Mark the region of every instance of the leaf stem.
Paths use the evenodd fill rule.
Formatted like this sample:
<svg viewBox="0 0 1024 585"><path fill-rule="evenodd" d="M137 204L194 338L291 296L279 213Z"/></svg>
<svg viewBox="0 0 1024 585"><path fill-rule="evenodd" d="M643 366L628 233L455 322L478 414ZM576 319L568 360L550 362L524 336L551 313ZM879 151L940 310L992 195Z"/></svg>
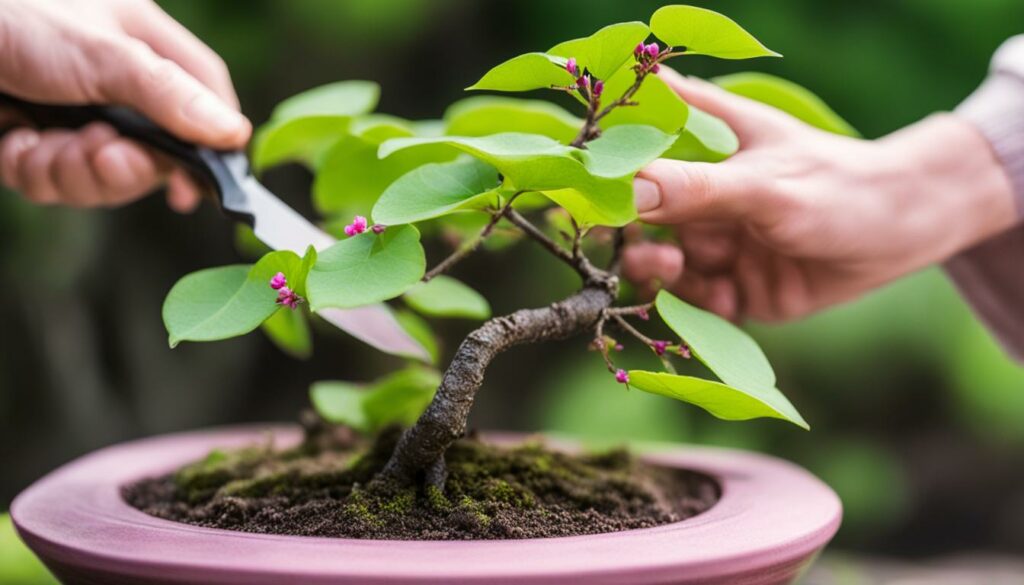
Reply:
<svg viewBox="0 0 1024 585"><path fill-rule="evenodd" d="M456 250L430 270L423 275L422 281L427 282L451 269L455 265L469 255L477 250L485 239L490 236L496 226L500 221L511 210L511 206L515 199L525 191L519 191L510 197L506 204L499 209L492 212L491 220L483 227L476 237L460 246Z"/></svg>

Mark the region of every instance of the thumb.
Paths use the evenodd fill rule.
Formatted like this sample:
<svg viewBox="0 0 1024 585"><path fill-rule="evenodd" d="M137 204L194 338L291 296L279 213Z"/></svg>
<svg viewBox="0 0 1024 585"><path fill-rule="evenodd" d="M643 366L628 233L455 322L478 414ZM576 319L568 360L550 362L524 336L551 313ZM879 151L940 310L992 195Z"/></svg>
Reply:
<svg viewBox="0 0 1024 585"><path fill-rule="evenodd" d="M110 44L97 58L103 62L94 64L96 92L107 101L136 109L179 138L216 148L240 148L245 145L252 131L250 122L176 63L158 55L142 41L130 39Z"/></svg>
<svg viewBox="0 0 1024 585"><path fill-rule="evenodd" d="M674 224L689 221L726 219L744 214L755 213L758 208L756 182L744 169L742 165L727 161L720 163L687 162L659 159L642 169L634 180L634 198L640 221L658 224Z"/></svg>

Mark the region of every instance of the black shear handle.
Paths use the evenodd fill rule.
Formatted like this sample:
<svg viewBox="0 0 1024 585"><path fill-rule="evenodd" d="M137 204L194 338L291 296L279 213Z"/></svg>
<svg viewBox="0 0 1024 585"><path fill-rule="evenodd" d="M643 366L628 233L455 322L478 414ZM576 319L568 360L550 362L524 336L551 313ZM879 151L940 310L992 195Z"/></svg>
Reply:
<svg viewBox="0 0 1024 585"><path fill-rule="evenodd" d="M233 173L228 163L234 159L245 159L244 154L237 151L220 152L184 141L172 135L149 119L133 110L118 106L82 105L54 105L31 102L0 92L0 106L14 109L33 126L40 129L60 128L67 129L77 129L93 122L106 122L125 137L135 140L172 158L203 183L212 188L225 212L251 224L251 216L237 198L239 178L237 172L247 173L247 168Z"/></svg>

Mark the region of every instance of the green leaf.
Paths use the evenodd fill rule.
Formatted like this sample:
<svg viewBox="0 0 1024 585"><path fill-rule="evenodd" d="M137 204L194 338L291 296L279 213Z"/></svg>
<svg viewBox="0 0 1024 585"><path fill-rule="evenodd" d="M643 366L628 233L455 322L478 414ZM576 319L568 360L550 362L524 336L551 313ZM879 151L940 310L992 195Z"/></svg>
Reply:
<svg viewBox="0 0 1024 585"><path fill-rule="evenodd" d="M726 59L742 59L766 56L782 57L781 55L767 48L734 21L723 15L713 11L697 7L681 5L664 6L653 14L650 21L650 29L659 39L671 46L685 50L688 54L701 54Z"/></svg>
<svg viewBox="0 0 1024 585"><path fill-rule="evenodd" d="M703 408L718 418L726 420L746 420L765 417L782 419L809 430L808 425L786 398L775 388L740 389L719 382L661 372L657 373L638 370L629 371L630 386L647 392L664 396L687 402Z"/></svg>
<svg viewBox="0 0 1024 585"><path fill-rule="evenodd" d="M591 75L603 80L610 78L628 60L633 58L633 51L637 44L645 40L651 32L647 25L641 22L628 22L609 25L587 37L568 41L558 44L547 51L548 55L567 58L575 57L581 70L587 70Z"/></svg>
<svg viewBox="0 0 1024 585"><path fill-rule="evenodd" d="M403 297L406 303L411 307L424 315L438 317L460 317L483 320L490 317L491 311L489 304L485 298L476 291L455 279L444 275L440 275L427 282L418 284L406 292Z"/></svg>
<svg viewBox="0 0 1024 585"><path fill-rule="evenodd" d="M575 80L564 68L565 60L554 58L544 53L534 52L515 57L493 68L466 90L527 91L555 86L568 86Z"/></svg>
<svg viewBox="0 0 1024 585"><path fill-rule="evenodd" d="M632 100L638 103L634 106L614 108L599 124L604 128L626 124L641 124L653 126L668 134L675 134L687 124L689 108L685 101L658 76L648 75ZM616 98L624 93L635 81L635 74L631 67L624 67L606 82L604 95Z"/></svg>
<svg viewBox="0 0 1024 585"><path fill-rule="evenodd" d="M736 152L740 146L738 138L729 126L722 120L695 107L690 106L690 115L684 128L671 148L663 154L663 158L689 161L718 162L727 158Z"/></svg>
<svg viewBox="0 0 1024 585"><path fill-rule="evenodd" d="M498 173L495 168L477 159L469 158L452 162L426 164L410 171L391 184L382 194L373 208L372 215L375 222L391 225L411 223L438 217L460 210L481 208L498 205ZM415 152L415 149L402 152Z"/></svg>
<svg viewBox="0 0 1024 585"><path fill-rule="evenodd" d="M291 356L301 359L308 359L312 353L312 340L309 326L303 311L281 308L261 324L261 328L270 340L280 349Z"/></svg>
<svg viewBox="0 0 1024 585"><path fill-rule="evenodd" d="M365 214L392 183L405 174L423 164L451 160L456 156L448 149L441 146L402 153L382 160L376 155L381 140L402 135L396 133L390 136L384 132L384 126L378 126L364 136L351 135L336 141L321 157L313 186L314 200L318 210L325 215L345 215L347 220L353 214Z"/></svg>
<svg viewBox="0 0 1024 585"><path fill-rule="evenodd" d="M368 434L391 424L411 425L430 402L440 382L440 374L434 370L420 367L411 367L378 380L367 386L347 382L329 381L315 383L311 388L310 394L312 403L320 415L329 422L346 425Z"/></svg>
<svg viewBox="0 0 1024 585"><path fill-rule="evenodd" d="M692 353L725 383L742 388L753 387L773 387L776 381L774 372L763 352L757 344L747 333L721 317L688 304L663 289L657 295L655 305L663 321L690 346Z"/></svg>
<svg viewBox="0 0 1024 585"><path fill-rule="evenodd" d="M322 86L294 96L279 104L272 114L270 120L259 129L254 137L251 160L254 169L259 170L284 162L296 160L312 164L317 156L330 143L346 134L351 123L352 117L367 113L375 107L379 97L379 85L364 81L343 81Z"/></svg>
<svg viewBox="0 0 1024 585"><path fill-rule="evenodd" d="M730 92L770 105L820 129L842 135L856 137L861 135L853 127L833 110L819 97L800 85L772 75L754 72L745 72L714 78L712 81Z"/></svg>
<svg viewBox="0 0 1024 585"><path fill-rule="evenodd" d="M324 308L349 308L374 303L396 297L418 282L425 272L425 258L423 249L419 242L419 233L413 226L392 226L379 235L371 231L341 240L319 254L319 258L308 275L307 288L311 309L315 311Z"/></svg>
<svg viewBox="0 0 1024 585"><path fill-rule="evenodd" d="M547 137L533 134L504 133L481 137L401 138L387 141L380 146L381 158L402 150L436 144L447 144L495 167L505 178L504 188L513 191L540 191L570 212L580 224L621 226L636 218L630 176L672 145L673 138L652 127L625 125L608 129L602 137L588 144L587 151L561 144Z"/></svg>
<svg viewBox="0 0 1024 585"><path fill-rule="evenodd" d="M403 329L417 342L426 350L430 358L429 363L435 364L439 361L440 351L438 340L428 323L420 317L411 311L405 310L401 310L396 312L394 316Z"/></svg>
<svg viewBox="0 0 1024 585"><path fill-rule="evenodd" d="M163 320L168 331L170 347L174 347L182 341L211 341L242 335L253 330L280 308L276 303L277 292L269 286L269 281L278 271L283 272L291 278L297 278L301 262L297 255L289 251L268 253L253 266L235 265L206 269L187 275L177 282L168 294L163 305Z"/></svg>
<svg viewBox="0 0 1024 585"><path fill-rule="evenodd" d="M475 96L455 102L444 114L448 125L445 133L454 136L483 136L505 132L518 132L543 135L562 143L571 142L583 125L584 121L558 106L549 102L538 100L529 100L495 96Z"/></svg>
<svg viewBox="0 0 1024 585"><path fill-rule="evenodd" d="M432 399L441 381L441 376L436 370L420 367L410 367L379 380L364 397L363 406L367 418L374 428L380 428L392 424L407 426L413 424Z"/></svg>
<svg viewBox="0 0 1024 585"><path fill-rule="evenodd" d="M336 424L342 424L365 433L371 432L372 430L362 405L364 390L362 386L353 383L338 381L322 381L312 384L310 391L310 399L316 411L327 421Z"/></svg>
<svg viewBox="0 0 1024 585"><path fill-rule="evenodd" d="M595 176L607 178L615 178L630 177L651 162L656 159L673 144L675 138L652 126L642 125L622 125L606 129L599 138L588 143L586 150L577 151L578 156L582 158L588 170Z"/></svg>

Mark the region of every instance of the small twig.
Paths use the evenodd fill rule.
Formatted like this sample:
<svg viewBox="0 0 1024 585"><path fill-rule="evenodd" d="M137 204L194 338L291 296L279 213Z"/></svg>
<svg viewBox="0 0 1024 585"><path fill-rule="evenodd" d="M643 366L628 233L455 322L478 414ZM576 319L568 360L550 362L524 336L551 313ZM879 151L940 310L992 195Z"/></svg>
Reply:
<svg viewBox="0 0 1024 585"><path fill-rule="evenodd" d="M622 307L613 307L606 310L606 313L611 316L622 316L633 315L640 316L646 320L649 314L649 311L654 308L654 302L642 304Z"/></svg>
<svg viewBox="0 0 1024 585"><path fill-rule="evenodd" d="M648 346L653 346L655 341L642 333L627 322L621 314L608 313L611 316L623 330L632 335Z"/></svg>
<svg viewBox="0 0 1024 585"><path fill-rule="evenodd" d="M504 214L509 222L518 227L527 235L534 239L555 256L574 267L577 267L577 259L573 257L570 253L551 239L532 223L515 210L510 209Z"/></svg>
<svg viewBox="0 0 1024 585"><path fill-rule="evenodd" d="M611 258L606 270L614 275L618 275L621 269L622 256L626 241L624 228L620 227L615 230Z"/></svg>
<svg viewBox="0 0 1024 585"><path fill-rule="evenodd" d="M520 191L513 194L502 208L493 211L491 219L472 240L462 245L423 276L422 281L427 282L451 269L455 265L467 256L477 250L485 239L490 236L496 226L511 208L513 201L524 192Z"/></svg>
<svg viewBox="0 0 1024 585"><path fill-rule="evenodd" d="M581 256L581 241L583 236L583 232L574 218L570 216L570 220L574 231L572 239L572 254L574 258L579 259Z"/></svg>

